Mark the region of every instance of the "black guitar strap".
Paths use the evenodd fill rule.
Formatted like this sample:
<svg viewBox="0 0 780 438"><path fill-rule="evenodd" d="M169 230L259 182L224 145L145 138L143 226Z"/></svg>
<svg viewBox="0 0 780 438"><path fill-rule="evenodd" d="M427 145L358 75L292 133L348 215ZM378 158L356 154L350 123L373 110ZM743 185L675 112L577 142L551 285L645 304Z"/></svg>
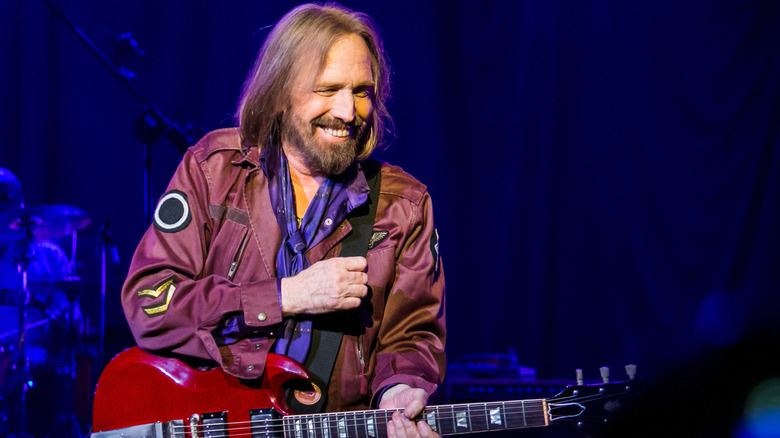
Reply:
<svg viewBox="0 0 780 438"><path fill-rule="evenodd" d="M329 327L325 328L314 319L310 350L304 365L312 377L312 383L316 386L315 391L290 389L287 398L288 404L297 414L305 414L323 412L327 399L328 386L335 361L339 351L343 335L343 331ZM367 202L354 210L348 220L351 225L352 230L343 243L340 253L340 257L357 256L366 256L373 229L380 189L380 174L381 162L373 159L368 159L360 164L370 189ZM331 315L330 319L340 319L353 320L357 317L354 311L345 311Z"/></svg>

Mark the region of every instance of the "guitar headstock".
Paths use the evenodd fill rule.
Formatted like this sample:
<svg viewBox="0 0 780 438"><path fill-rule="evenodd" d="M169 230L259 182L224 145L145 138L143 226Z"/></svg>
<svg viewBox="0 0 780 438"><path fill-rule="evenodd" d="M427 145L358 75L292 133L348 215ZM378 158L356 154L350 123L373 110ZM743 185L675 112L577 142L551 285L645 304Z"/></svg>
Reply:
<svg viewBox="0 0 780 438"><path fill-rule="evenodd" d="M626 371L628 375L627 380L610 383L609 378L609 369L605 367L600 369L602 383L585 384L583 379L581 370L577 369L577 385L570 385L554 397L547 399L551 424L572 423L579 429L588 430L604 426L626 409L631 400L638 392L642 382L636 379L636 365L626 365Z"/></svg>

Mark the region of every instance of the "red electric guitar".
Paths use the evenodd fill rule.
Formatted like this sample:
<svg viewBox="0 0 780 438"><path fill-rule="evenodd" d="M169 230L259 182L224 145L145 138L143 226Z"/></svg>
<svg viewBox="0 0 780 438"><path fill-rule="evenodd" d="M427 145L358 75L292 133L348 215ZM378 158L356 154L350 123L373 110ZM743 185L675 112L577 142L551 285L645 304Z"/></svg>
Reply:
<svg viewBox="0 0 780 438"><path fill-rule="evenodd" d="M225 373L219 368L208 371L198 371L178 360L158 357L134 347L124 351L112 359L100 377L95 394L93 416L93 438L253 437L274 438L383 438L387 436L386 426L394 411L378 410L296 415L288 407L284 399L285 384L296 379L308 379L308 374L298 363L286 357L273 354L268 355L265 372L260 382L243 381ZM426 407L420 419L441 435L449 435L537 427L564 422L573 422L581 426L586 421L601 422L621 406L620 399L633 391L634 381L625 382L570 386L553 398L434 406Z"/></svg>

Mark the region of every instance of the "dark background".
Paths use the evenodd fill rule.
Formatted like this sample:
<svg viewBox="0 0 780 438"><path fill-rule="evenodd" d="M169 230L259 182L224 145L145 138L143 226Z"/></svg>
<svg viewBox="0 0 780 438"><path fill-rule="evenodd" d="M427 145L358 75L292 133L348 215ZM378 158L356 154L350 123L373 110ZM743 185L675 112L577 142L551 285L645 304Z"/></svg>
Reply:
<svg viewBox="0 0 780 438"><path fill-rule="evenodd" d="M394 98L390 106L397 128L397 140L378 157L399 165L428 185L432 195L447 281L448 359L455 364L471 353L516 354L520 364L535 369L539 377L573 379L575 368L584 368L586 379L597 379L598 367L638 363L641 376L674 376L682 369L749 340L756 358L775 354L779 287L780 155L780 3L770 0L724 1L422 1L366 2L354 0L342 4L369 13L379 23L393 67ZM43 0L13 0L0 2L0 164L19 176L27 205L70 204L88 211L93 224L79 233L79 274L89 286L79 299L87 311L98 309L101 229L105 224L118 250L119 266L109 266L107 313L108 356L132 344L119 307L118 290L135 247L144 231L144 145L133 135L133 126L143 111L141 103ZM230 125L242 82L270 26L297 1L91 1L53 1L113 64L133 71L140 94L173 121L207 130ZM178 148L165 138L151 148L154 200L162 193L181 156ZM145 56L118 51L113 36L130 30Z"/></svg>

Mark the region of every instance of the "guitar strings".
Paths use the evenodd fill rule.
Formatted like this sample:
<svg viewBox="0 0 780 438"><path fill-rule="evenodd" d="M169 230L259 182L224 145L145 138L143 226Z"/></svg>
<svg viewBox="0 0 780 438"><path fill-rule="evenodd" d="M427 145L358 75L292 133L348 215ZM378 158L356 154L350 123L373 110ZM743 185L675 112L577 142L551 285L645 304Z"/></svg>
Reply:
<svg viewBox="0 0 780 438"><path fill-rule="evenodd" d="M224 423L211 425L205 424L198 424L194 426L201 431L205 431L215 437L219 437L215 434L230 432L232 436L238 436L251 435L254 427L265 432L274 433L290 431L294 432L298 429L309 431L332 431L337 434L343 429L350 429L358 427L369 428L369 422L373 419L373 427L385 429L391 418L393 410L356 411L348 413L330 414L293 415L275 419ZM522 407L523 403L519 401L510 402L488 402L483 404L482 408L476 408L474 403L460 405L472 407L462 411L453 411L458 405L441 406L425 409L421 421L425 421L425 414L436 413L436 422L435 429L442 429L441 424L451 422L454 429L458 429L457 424L460 414L466 413L469 418L482 417L483 413L478 411L490 408L505 407L503 415L512 415L524 413L527 419L543 418L544 409L539 407ZM191 426L186 425L172 427L174 432L188 431ZM490 415L486 410L484 414L487 426L497 424L489 421ZM294 423L298 417L305 420L296 427ZM506 426L506 420L499 425ZM328 424L323 426L323 418ZM341 415L340 419L335 415ZM241 431L247 431L244 435Z"/></svg>
<svg viewBox="0 0 780 438"><path fill-rule="evenodd" d="M298 427L290 423L284 423L280 420L272 421L276 424L263 424L256 428L252 425L247 425L243 427L238 427L233 423L226 423L224 428L210 428L203 425L196 425L199 433L206 433L210 436L216 438L229 436L234 437L252 436L257 432L273 434L278 433L295 433L298 429L310 433L327 432L327 436L341 436L344 431L350 436L352 430L358 432L370 429L364 422L348 422L340 426L332 423L327 426L314 422L312 424L304 423ZM453 421L452 430L448 435L459 433L458 428L464 433L472 432L472 428L457 427L454 423L455 419L442 418L438 426L434 424L433 429L440 432L446 429L440 426L441 422ZM379 421L374 424L375 434L381 437L385 435L388 422ZM505 424L496 427L493 423L492 427L487 427L483 430L514 429L525 427L520 425L507 428ZM189 427L178 427L182 430L171 432L183 433L187 431Z"/></svg>
<svg viewBox="0 0 780 438"><path fill-rule="evenodd" d="M374 427L386 426L388 422L392 420L391 415L386 415L392 411L379 412L369 411L374 413L366 414L361 418L357 415L352 413L343 414L316 414L301 416L296 415L267 420L255 420L239 422L230 422L212 425L198 423L195 427L213 434L226 431L237 432L243 429L250 430L254 427L273 432L277 432L286 428L293 430L297 427L294 423L299 416L302 421L299 428L310 430L332 430L337 431L341 428L368 427L372 419ZM454 426L459 418L458 414L465 413L471 419L484 416L480 408L473 408L468 411L454 412L447 412L426 410L425 413L435 413L437 424L452 422ZM544 415L544 408L519 407L507 404L502 416L522 414L528 419L537 418ZM190 425L173 426L173 429L189 430ZM502 405L493 403L496 406L483 406L483 409L496 408ZM489 423L490 413L484 412L486 423ZM556 409L555 403L560 403L561 399L550 405L550 409ZM327 422L327 426L322 426L323 420ZM574 400L585 401L582 399L571 398ZM426 421L424 417L417 421ZM336 416L341 415L342 419ZM504 426L507 421L503 421Z"/></svg>
<svg viewBox="0 0 780 438"><path fill-rule="evenodd" d="M304 429L308 432L332 431L338 434L343 429L375 427L385 429L393 413L401 410L372 410L341 413L329 413L305 415L295 415L266 420L255 420L239 422L229 422L216 425L197 424L196 428L217 437L216 433L225 433L230 432L232 436L251 436L255 427L270 433L287 432L294 432L298 429ZM485 425L489 427L499 425L495 422L491 423L489 409L503 407L504 420L501 426L507 426L506 415L524 414L525 419L544 418L545 410L541 407L525 406L527 401L485 402L480 408L474 403L430 407L425 409L419 421L424 421L427 414L435 414L435 429L442 429L441 424L451 422L457 435L457 421L462 418L458 415L465 413L469 419L482 415L483 409L485 417ZM550 414L554 410L563 408L562 403L580 402L584 403L607 396L599 394L583 397L567 396L548 400ZM172 429L186 431L192 426L173 426ZM306 419L296 426L295 422L297 418ZM579 419L589 417L589 415L576 415ZM466 410L455 411L459 406ZM322 425L324 419L327 425Z"/></svg>

